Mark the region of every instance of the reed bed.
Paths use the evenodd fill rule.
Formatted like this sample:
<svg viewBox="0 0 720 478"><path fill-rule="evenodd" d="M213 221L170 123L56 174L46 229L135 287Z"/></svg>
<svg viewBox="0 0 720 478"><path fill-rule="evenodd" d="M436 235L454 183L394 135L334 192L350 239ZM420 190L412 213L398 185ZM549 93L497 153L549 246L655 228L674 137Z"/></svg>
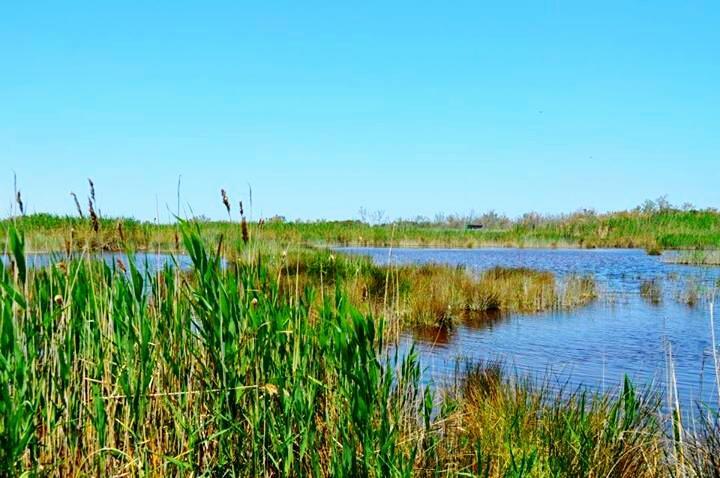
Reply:
<svg viewBox="0 0 720 478"><path fill-rule="evenodd" d="M665 250L706 250L703 261L716 264L717 252L720 247L720 212L713 209L700 210L682 209L663 204L604 214L587 211L558 216L527 214L517 219L487 217L432 221L424 219L410 221L404 220L375 224L355 220L335 221L289 222L280 217L252 221L242 216L247 237L259 233L265 240L291 244L360 246L453 247L521 247L642 248L655 255ZM85 215L74 195L78 216L62 217L45 214L25 215L14 219L27 234L29 243L35 251L59 250L68 243L67 231L75 229L75 244L80 250L86 243L112 250L122 246L109 235L118 221L122 221L138 248L172 251L175 245L175 226L120 218L111 219L89 212ZM222 234L229 239L240 239L243 232L232 220L224 221L205 221L202 233L207 240ZM478 230L466 230L465 223L477 220L486 222L486 227ZM681 256L696 262L700 257L694 253ZM0 243L8 238L0 236ZM7 221L0 230L6 230Z"/></svg>
<svg viewBox="0 0 720 478"><path fill-rule="evenodd" d="M43 269L27 267L24 235L11 226L7 229L9 264L0 266L0 476L427 476L543 477L548 476L717 476L717 412L706 412L694 432L670 433L654 395L638 393L628 380L616 396L558 392L504 375L498 366L474 365L458 371L455 387L437 389L421 380L421 365L413 349L402 353L386 340L387 321L373 313L370 296L382 293L386 313L401 310L404 287L419 287L397 269L381 269L362 259L350 259L323 252L295 251L270 253L254 237L206 241L199 225L184 222L177 234L193 265L190 270L167 266L153 272L147 264L99 261L89 254L68 252ZM543 272L495 269L475 278L459 269L437 271L431 269L415 273L445 280L449 272L473 294L484 287L538 289L542 294L499 297L492 305L537 308L543 304L563 303L566 289L553 287L554 279ZM476 304L490 303L479 295Z"/></svg>
<svg viewBox="0 0 720 478"><path fill-rule="evenodd" d="M288 255L275 255L281 259L271 266L293 279L288 282L288 287L305 286L319 283L328 284L341 280L351 300L373 315L383 315L394 325L400 327L431 326L452 327L457 321L472 317L476 320L484 320L488 316L479 313L486 312L515 313L535 313L584 306L597 298L596 282L592 277L574 275L558 281L552 273L525 268L507 268L497 267L478 273L459 267L440 264L412 265L377 265L367 257L332 253L334 252L314 249L301 249Z"/></svg>
<svg viewBox="0 0 720 478"><path fill-rule="evenodd" d="M477 274L471 273L463 268L431 264L432 265L399 267L394 272L401 292L398 297L399 303L396 309L408 325L427 325L450 326L460 318L468 317L468 313L490 312L515 313L533 313L582 306L597 298L595 282L591 277L572 276L559 284L552 273L523 268L506 268L496 267ZM485 315L474 315L481 318Z"/></svg>
<svg viewBox="0 0 720 478"><path fill-rule="evenodd" d="M278 282L258 260L222 268L220 253L206 249L196 232L185 228L181 236L195 267L188 274L169 267L148 275L133 263L109 266L103 262L70 257L47 268L29 271L25 265L22 234L10 231L11 267L0 270L2 289L0 312L0 475L17 476L26 473L52 476L177 476L200 475L243 476L406 476L411 473L422 443L408 438L423 428L416 420L421 396L431 393L419 384L420 369L414 354L383 358L383 322L361 314L349 303L340 285L317 306L310 287L291 295L281 295Z"/></svg>

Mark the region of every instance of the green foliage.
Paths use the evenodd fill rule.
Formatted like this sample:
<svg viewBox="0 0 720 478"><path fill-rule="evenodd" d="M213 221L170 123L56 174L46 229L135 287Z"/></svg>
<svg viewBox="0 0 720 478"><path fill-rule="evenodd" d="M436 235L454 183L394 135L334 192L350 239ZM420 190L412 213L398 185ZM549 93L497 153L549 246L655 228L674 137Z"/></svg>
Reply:
<svg viewBox="0 0 720 478"><path fill-rule="evenodd" d="M190 271L168 266L154 271L145 264L107 264L89 256L61 255L45 268L26 268L23 234L8 226L9 266L0 265L0 476L357 476L380 477L435 476L668 476L666 455L677 448L677 439L665 447L663 427L657 423L658 404L637 393L628 380L618 397L555 393L503 377L500 366L470 369L458 375L459 390L438 388L423 382L417 353L412 349L400 351L387 340L386 321L359 308L351 283L368 281L376 288L386 287L390 272L361 261L319 252L293 264L285 255L272 254L251 242L229 252L221 244L209 248L199 225L183 222L178 235L193 263ZM493 270L487 274L493 281L553 284L553 277L533 271ZM715 429L708 425L693 444L710 452L718 449ZM699 454L687 463L699 470L712 470L713 462ZM417 290L413 279L401 287L396 276L396 289Z"/></svg>
<svg viewBox="0 0 720 478"><path fill-rule="evenodd" d="M567 215L543 217L537 214L528 214L514 221L507 219L498 220L486 215L487 227L479 230L465 230L465 221L458 218L441 222L419 221L397 221L392 223L373 225L358 221L325 221L303 222L269 221L262 224L249 224L251 237L284 244L322 244L364 246L474 247L491 246L536 247L609 247L642 248L657 252L663 249L720 249L720 212L714 209L698 210L674 208L661 201L632 210L602 214L587 210ZM94 232L88 219L36 214L2 221L1 235L8 223L14 222L29 234L32 250L63 250L68 246L79 248L89 246L100 249L120 250L126 241L144 249L177 250L175 225L161 225L124 218L116 219L101 218L99 233ZM238 223L204 221L201 233L206 240L223 235L232 243L241 241L242 229ZM124 232L125 240L120 239L119 222ZM0 236L0 243L8 238Z"/></svg>

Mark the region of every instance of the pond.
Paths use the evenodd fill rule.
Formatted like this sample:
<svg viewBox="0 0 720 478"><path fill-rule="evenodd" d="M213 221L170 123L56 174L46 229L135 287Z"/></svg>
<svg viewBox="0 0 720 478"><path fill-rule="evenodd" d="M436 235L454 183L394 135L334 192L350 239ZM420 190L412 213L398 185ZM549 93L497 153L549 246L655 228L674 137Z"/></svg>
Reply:
<svg viewBox="0 0 720 478"><path fill-rule="evenodd" d="M662 257L649 256L642 250L484 249L418 249L340 248L343 252L370 256L376 263L439 263L465 266L471 270L480 271L495 266L532 268L551 271L561 278L571 274L592 274L598 282L601 297L591 305L573 310L528 315L520 314L488 320L466 320L450 331L408 331L401 338L401 348L415 343L427 376L438 382L451 377L459 359L502 361L509 370L546 381L549 386L572 388L583 386L599 391L616 390L626 374L638 385L650 385L665 392L670 351L680 400L685 405L698 402L717 407L718 399L713 358L708 295L720 281L720 268L683 266L665 263ZM642 283L653 283L656 293L652 301L640 294ZM720 328L715 320L715 334L720 340ZM686 303L697 295L697 301L692 307Z"/></svg>
<svg viewBox="0 0 720 478"><path fill-rule="evenodd" d="M189 270L192 266L192 262L189 256L181 254L175 254L148 252L140 252L133 254L132 258L135 264L141 272L146 272L153 273L163 269L166 265L174 267L176 263L183 270ZM65 254L59 253L27 253L25 257L26 263L28 267L35 268L43 267L51 264L66 260ZM114 252L102 252L104 253L92 254L93 259L101 259L108 265L112 267L119 260L127 267L129 267L129 257L126 253ZM0 258L5 265L9 264L9 256L0 254ZM79 254L75 254L73 258L78 259L86 256Z"/></svg>

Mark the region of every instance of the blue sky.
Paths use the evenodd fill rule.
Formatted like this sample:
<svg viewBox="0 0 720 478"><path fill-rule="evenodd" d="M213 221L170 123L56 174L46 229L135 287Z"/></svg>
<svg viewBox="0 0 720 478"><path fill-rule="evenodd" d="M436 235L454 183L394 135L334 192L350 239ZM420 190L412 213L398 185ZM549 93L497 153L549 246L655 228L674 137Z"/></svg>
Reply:
<svg viewBox="0 0 720 478"><path fill-rule="evenodd" d="M223 217L219 188L226 188L234 200L247 198L248 183L253 187L255 216L281 214L291 218L353 218L361 207L396 218L493 209L514 216L526 211L565 212L584 207L609 210L633 207L645 199L667 194L672 202L720 206L720 28L720 3L708 2L497 2L320 2L73 2L4 2L0 7L0 214L9 214L14 171L29 210L73 213L70 190L86 196L88 175L96 181L99 205L105 214L168 218L167 206L175 210L178 175L182 175L182 200L198 214Z"/></svg>

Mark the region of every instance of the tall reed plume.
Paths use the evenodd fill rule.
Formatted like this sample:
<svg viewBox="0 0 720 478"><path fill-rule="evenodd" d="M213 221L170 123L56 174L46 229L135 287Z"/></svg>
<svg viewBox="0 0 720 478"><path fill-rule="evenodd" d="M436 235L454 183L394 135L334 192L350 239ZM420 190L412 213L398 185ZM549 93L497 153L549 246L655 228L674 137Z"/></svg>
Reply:
<svg viewBox="0 0 720 478"><path fill-rule="evenodd" d="M229 219L230 219L230 202L227 194L225 190L226 189L221 189L221 193L222 201L227 211Z"/></svg>
<svg viewBox="0 0 720 478"><path fill-rule="evenodd" d="M241 200L239 203L239 208L241 216L241 222L242 240L246 245L249 241L249 232L247 222L244 213L243 204Z"/></svg>
<svg viewBox="0 0 720 478"><path fill-rule="evenodd" d="M90 196L88 200L88 213L91 219L93 231L98 234L100 228L100 224L98 215L95 210L96 199L94 183L92 179L88 178L90 189Z"/></svg>
<svg viewBox="0 0 720 478"><path fill-rule="evenodd" d="M95 190L94 183L91 178L88 178L88 180L90 188L90 196L93 202L97 201L96 200L95 194Z"/></svg>
<svg viewBox="0 0 720 478"><path fill-rule="evenodd" d="M74 192L70 192L70 194L73 198L77 211L81 219L84 219L84 214L77 196Z"/></svg>
<svg viewBox="0 0 720 478"><path fill-rule="evenodd" d="M92 222L92 227L95 233L98 233L100 228L99 219L95 211L92 199L88 199L88 212Z"/></svg>
<svg viewBox="0 0 720 478"><path fill-rule="evenodd" d="M17 191L16 196L16 201L19 207L20 212L23 216L25 215L24 204L21 197L21 192L19 191Z"/></svg>

